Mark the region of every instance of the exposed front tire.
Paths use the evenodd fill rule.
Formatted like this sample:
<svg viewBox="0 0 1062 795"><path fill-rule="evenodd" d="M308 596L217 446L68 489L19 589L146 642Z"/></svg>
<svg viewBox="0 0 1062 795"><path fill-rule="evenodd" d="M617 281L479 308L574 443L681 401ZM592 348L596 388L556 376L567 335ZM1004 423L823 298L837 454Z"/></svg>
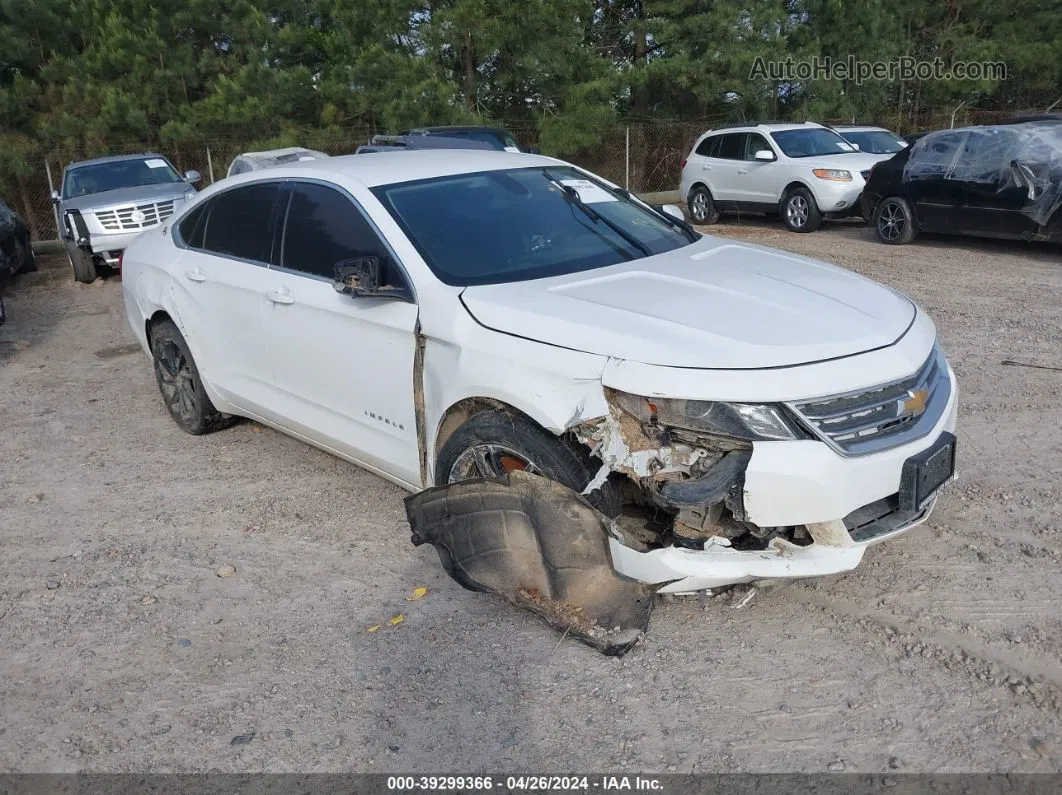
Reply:
<svg viewBox="0 0 1062 795"><path fill-rule="evenodd" d="M917 235L913 214L909 205L905 199L897 196L890 196L879 201L875 209L873 222L875 231L879 241L892 245L898 245L910 243Z"/></svg>
<svg viewBox="0 0 1062 795"><path fill-rule="evenodd" d="M715 205L714 200L709 190L705 186L699 185L691 189L687 202L690 215L694 223L704 225L717 223L719 217L719 212Z"/></svg>
<svg viewBox="0 0 1062 795"><path fill-rule="evenodd" d="M98 274L95 265L90 256L68 240L65 244L67 255L74 274L75 281L88 284L93 282L98 278Z"/></svg>
<svg viewBox="0 0 1062 795"><path fill-rule="evenodd" d="M782 218L787 228L791 231L803 233L815 231L822 225L822 215L812 194L807 188L799 187L790 190L782 200L781 211Z"/></svg>
<svg viewBox="0 0 1062 795"><path fill-rule="evenodd" d="M601 462L591 456L587 450L569 439L552 435L524 416L499 410L486 410L474 415L448 438L437 455L435 471L435 484L442 485L480 477L499 478L515 470L522 470L548 478L580 493L600 470ZM621 505L619 486L611 481L607 481L586 497L588 502L607 516L614 517L619 514Z"/></svg>
<svg viewBox="0 0 1062 795"><path fill-rule="evenodd" d="M199 435L218 430L232 423L235 419L221 413L214 407L205 391L195 363L185 341L174 323L169 320L161 320L152 326L150 337L151 349L157 383L165 404L173 419L182 430L193 435Z"/></svg>

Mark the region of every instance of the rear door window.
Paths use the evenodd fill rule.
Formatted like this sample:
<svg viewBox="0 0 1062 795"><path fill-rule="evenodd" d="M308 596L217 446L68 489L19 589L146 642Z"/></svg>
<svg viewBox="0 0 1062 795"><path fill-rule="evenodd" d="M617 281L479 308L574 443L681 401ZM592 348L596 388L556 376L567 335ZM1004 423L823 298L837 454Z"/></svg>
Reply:
<svg viewBox="0 0 1062 795"><path fill-rule="evenodd" d="M739 160L744 159L744 150L746 137L746 133L732 133L721 136L722 140L718 157L725 159L730 159Z"/></svg>
<svg viewBox="0 0 1062 795"><path fill-rule="evenodd" d="M278 200L282 193L282 183L274 181L247 185L232 189L208 199L208 215L203 236L203 248L210 253L247 260L267 265L271 259Z"/></svg>
<svg viewBox="0 0 1062 795"><path fill-rule="evenodd" d="M702 141L697 148L696 154L707 157L718 157L719 153L720 143L722 136L715 135L707 138Z"/></svg>

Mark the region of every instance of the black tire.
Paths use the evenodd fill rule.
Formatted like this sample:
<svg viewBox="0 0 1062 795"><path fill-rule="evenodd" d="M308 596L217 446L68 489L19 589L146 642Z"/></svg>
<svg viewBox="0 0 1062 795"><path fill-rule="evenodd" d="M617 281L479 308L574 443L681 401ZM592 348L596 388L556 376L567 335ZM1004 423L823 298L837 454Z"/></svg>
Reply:
<svg viewBox="0 0 1062 795"><path fill-rule="evenodd" d="M38 271L38 267L35 254L33 251L31 246L27 243L25 254L21 267L20 272L25 273L34 272Z"/></svg>
<svg viewBox="0 0 1062 795"><path fill-rule="evenodd" d="M719 212L715 205L714 200L708 188L702 185L697 185L691 189L687 200L688 210L694 224L707 225L716 223L719 219Z"/></svg>
<svg viewBox="0 0 1062 795"><path fill-rule="evenodd" d="M74 273L75 281L88 284L94 282L98 277L97 271L95 265L90 256L77 247L71 241L66 241L65 245L70 264Z"/></svg>
<svg viewBox="0 0 1062 795"><path fill-rule="evenodd" d="M476 477L501 477L514 469L524 469L552 480L580 493L601 469L601 461L592 457L586 449L574 441L552 435L524 416L499 410L486 410L474 415L447 439L436 458L435 483L442 485ZM609 480L586 497L587 501L606 516L619 516L621 502L619 485Z"/></svg>
<svg viewBox="0 0 1062 795"><path fill-rule="evenodd" d="M0 326L4 325L6 321L6 311L4 306L2 293L0 293Z"/></svg>
<svg viewBox="0 0 1062 795"><path fill-rule="evenodd" d="M892 245L900 245L909 243L918 235L914 217L910 207L906 200L898 196L890 196L879 201L873 213L873 221L874 229L879 241Z"/></svg>
<svg viewBox="0 0 1062 795"><path fill-rule="evenodd" d="M214 407L205 391L193 358L183 337L173 322L169 320L162 320L151 326L150 343L157 383L164 402L173 419L182 430L193 435L200 435L218 430L232 424L235 418L221 413Z"/></svg>
<svg viewBox="0 0 1062 795"><path fill-rule="evenodd" d="M783 222L790 231L804 233L816 231L822 224L822 215L812 194L807 188L798 187L790 190L783 198L780 209Z"/></svg>

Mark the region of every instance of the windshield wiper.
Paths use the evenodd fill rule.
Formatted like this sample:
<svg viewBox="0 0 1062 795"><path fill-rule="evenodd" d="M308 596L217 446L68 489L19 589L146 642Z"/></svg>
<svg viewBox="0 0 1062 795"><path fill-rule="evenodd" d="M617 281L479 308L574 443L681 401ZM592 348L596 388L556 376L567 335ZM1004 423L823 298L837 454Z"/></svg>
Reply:
<svg viewBox="0 0 1062 795"><path fill-rule="evenodd" d="M583 201L578 192L573 186L567 185L551 174L547 169L543 169L542 174L549 182L559 189L567 201L578 208L595 223L602 222L620 236L628 243L638 249L646 257L651 256L651 250L641 241L617 224L599 213Z"/></svg>

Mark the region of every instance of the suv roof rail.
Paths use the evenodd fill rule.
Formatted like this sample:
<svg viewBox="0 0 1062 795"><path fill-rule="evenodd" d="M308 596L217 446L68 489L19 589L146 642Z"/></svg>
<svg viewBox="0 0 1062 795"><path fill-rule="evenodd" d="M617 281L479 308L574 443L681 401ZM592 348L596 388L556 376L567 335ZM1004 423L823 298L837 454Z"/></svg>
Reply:
<svg viewBox="0 0 1062 795"><path fill-rule="evenodd" d="M783 120L751 120L742 122L728 122L713 126L711 130L717 130L744 127L754 127L762 125L783 124L790 124L794 125L807 124L818 124L820 123L808 120L801 121Z"/></svg>

